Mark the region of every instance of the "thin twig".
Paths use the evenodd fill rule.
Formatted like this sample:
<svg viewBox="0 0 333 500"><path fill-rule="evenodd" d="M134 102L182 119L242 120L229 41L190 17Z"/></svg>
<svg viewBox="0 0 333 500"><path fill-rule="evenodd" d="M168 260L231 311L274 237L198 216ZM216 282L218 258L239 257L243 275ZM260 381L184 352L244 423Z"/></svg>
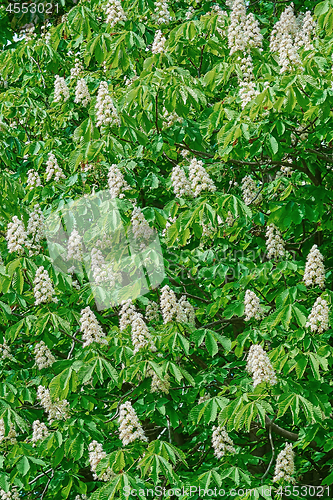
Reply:
<svg viewBox="0 0 333 500"><path fill-rule="evenodd" d="M47 483L43 491L41 496L41 500L43 500L44 496L46 493L48 489L50 483L54 475L54 471L52 468L52 473L50 478L49 478Z"/></svg>
<svg viewBox="0 0 333 500"><path fill-rule="evenodd" d="M268 428L269 435L269 439L272 451L272 454L271 459L267 468L264 474L261 479L261 482L262 484L265 478L268 474L271 466L273 462L275 454L275 450L273 441L272 437L271 426L270 424Z"/></svg>

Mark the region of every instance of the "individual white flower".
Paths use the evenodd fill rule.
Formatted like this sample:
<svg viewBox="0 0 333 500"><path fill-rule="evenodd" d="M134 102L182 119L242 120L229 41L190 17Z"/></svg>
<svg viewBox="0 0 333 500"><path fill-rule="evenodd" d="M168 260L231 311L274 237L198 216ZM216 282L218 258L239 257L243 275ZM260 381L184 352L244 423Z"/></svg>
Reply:
<svg viewBox="0 0 333 500"><path fill-rule="evenodd" d="M40 177L37 171L30 169L28 172L27 187L31 190L36 187L42 187L42 185Z"/></svg>
<svg viewBox="0 0 333 500"><path fill-rule="evenodd" d="M232 439L230 438L224 427L218 426L219 427L213 426L212 442L212 446L214 450L214 455L219 459L223 457L227 452L234 454L236 453Z"/></svg>
<svg viewBox="0 0 333 500"><path fill-rule="evenodd" d="M24 250L24 246L26 241L27 236L24 225L23 221L19 219L16 215L12 217L12 222L8 223L7 230L6 238L7 242L7 246L9 253L18 252L18 254L22 254Z"/></svg>
<svg viewBox="0 0 333 500"><path fill-rule="evenodd" d="M154 17L158 25L159 24L168 24L170 21L170 13L168 7L168 2L165 0L156 0L154 5L155 7L154 11L155 13Z"/></svg>
<svg viewBox="0 0 333 500"><path fill-rule="evenodd" d="M124 198L124 191L131 189L124 177L121 171L116 164L112 164L109 169L108 176L108 185L110 193L112 199L119 198Z"/></svg>
<svg viewBox="0 0 333 500"><path fill-rule="evenodd" d="M11 444L15 444L16 442L16 433L15 429L11 423L10 422L10 427L9 431L7 435L6 434L5 426L3 418L1 418L0 421L0 443L4 441L4 440L8 440Z"/></svg>
<svg viewBox="0 0 333 500"><path fill-rule="evenodd" d="M49 389L47 389L43 386L39 385L37 391L37 398L40 402L44 409L48 414L49 423L51 423L55 420L64 420L68 418L68 409L69 403L66 399L60 400L58 399L54 402L52 402L50 395Z"/></svg>
<svg viewBox="0 0 333 500"><path fill-rule="evenodd" d="M263 348L259 345L252 345L249 350L246 369L248 373L252 376L253 380L253 386L256 387L259 383L265 382L271 385L277 384L277 379L273 368L269 358L267 354Z"/></svg>
<svg viewBox="0 0 333 500"><path fill-rule="evenodd" d="M75 64L73 68L71 68L70 73L70 79L72 79L78 77L83 70L83 66L82 63L79 58L75 58Z"/></svg>
<svg viewBox="0 0 333 500"><path fill-rule="evenodd" d="M110 25L110 27L114 27L118 22L122 21L126 21L127 18L122 6L120 0L109 0L105 7L105 12L107 17L106 19L106 23Z"/></svg>
<svg viewBox="0 0 333 500"><path fill-rule="evenodd" d="M307 322L305 326L310 328L312 332L316 332L321 333L329 328L329 311L328 304L326 300L318 297L315 302L313 306Z"/></svg>
<svg viewBox="0 0 333 500"><path fill-rule="evenodd" d="M0 358L4 360L7 359L8 359L12 360L13 358L10 347L7 343L6 339L4 339L3 342L3 344L0 344Z"/></svg>
<svg viewBox="0 0 333 500"><path fill-rule="evenodd" d="M164 53L165 51L165 44L166 40L164 36L162 34L161 30L157 30L155 33L154 40L152 45L152 49L151 49L153 54L157 54Z"/></svg>
<svg viewBox="0 0 333 500"><path fill-rule="evenodd" d="M284 242L282 238L281 234L277 227L273 224L270 224L267 229L266 236L267 258L276 260L280 257L285 257L285 249Z"/></svg>
<svg viewBox="0 0 333 500"><path fill-rule="evenodd" d="M145 319L148 321L158 321L160 317L159 314L159 309L158 304L154 301L149 301L149 302L146 307L145 315Z"/></svg>
<svg viewBox="0 0 333 500"><path fill-rule="evenodd" d="M166 394L169 394L170 387L169 376L170 375L166 374L165 375L163 379L159 378L155 371L152 368L148 369L146 373L146 377L152 377L151 388L151 392L162 392Z"/></svg>
<svg viewBox="0 0 333 500"><path fill-rule="evenodd" d="M36 275L34 279L34 289L35 305L38 305L42 303L47 303L52 301L57 303L57 299L54 295L54 289L47 270L41 265L37 270Z"/></svg>
<svg viewBox="0 0 333 500"><path fill-rule="evenodd" d="M99 87L97 95L97 99L95 108L96 110L96 126L99 127L103 125L120 126L120 119L117 111L115 107L112 99L109 93L108 86L107 82L101 80Z"/></svg>
<svg viewBox="0 0 333 500"><path fill-rule="evenodd" d="M120 320L119 325L120 331L123 331L126 327L131 325L133 320L137 313L135 307L132 302L131 299L129 299L123 303L120 312Z"/></svg>
<svg viewBox="0 0 333 500"><path fill-rule="evenodd" d="M52 366L52 364L56 361L54 357L49 349L43 341L39 341L41 342L37 343L34 349L35 361L37 366L39 370Z"/></svg>
<svg viewBox="0 0 333 500"><path fill-rule="evenodd" d="M242 179L242 183L241 187L243 200L246 205L250 205L251 203L258 204L262 201L262 198L260 193L258 196L258 190L255 182L250 176L246 176Z"/></svg>
<svg viewBox="0 0 333 500"><path fill-rule="evenodd" d="M244 0L235 0L232 6L232 10L230 16L230 24L228 30L228 46L230 49L230 55L238 51L244 51L246 44L244 25L246 20L246 9Z"/></svg>
<svg viewBox="0 0 333 500"><path fill-rule="evenodd" d="M249 290L246 290L244 303L245 305L245 321L249 321L252 317L258 320L262 319L263 311L260 305L260 300L257 295L253 292Z"/></svg>
<svg viewBox="0 0 333 500"><path fill-rule="evenodd" d="M177 165L172 168L171 180L175 196L178 198L185 196L193 197L194 194L191 188L191 185L187 178L183 169L178 165Z"/></svg>
<svg viewBox="0 0 333 500"><path fill-rule="evenodd" d="M136 354L140 350L149 347L152 352L155 352L156 350L152 337L143 319L141 314L136 313L133 317L131 324L132 338L132 343L134 347L133 354Z"/></svg>
<svg viewBox="0 0 333 500"><path fill-rule="evenodd" d="M190 163L189 168L189 177L191 184L191 188L194 193L195 197L199 195L203 191L207 190L211 192L216 192L216 187L213 181L208 174L203 166L203 162L200 160L199 161L195 158L193 158Z"/></svg>
<svg viewBox="0 0 333 500"><path fill-rule="evenodd" d="M303 280L306 286L317 285L324 289L325 284L325 268L323 262L323 256L316 245L313 245L308 255L306 260L305 269L304 273Z"/></svg>
<svg viewBox="0 0 333 500"><path fill-rule="evenodd" d="M299 48L304 47L304 50L308 51L314 49L311 39L311 35L315 33L316 23L313 19L310 11L307 11L302 21L302 27L298 32L295 39L295 45Z"/></svg>
<svg viewBox="0 0 333 500"><path fill-rule="evenodd" d="M65 179L66 178L61 168L58 164L57 160L54 154L50 153L48 155L48 159L46 163L46 172L47 176L46 180L47 182L51 180L54 175L54 179L57 183L61 178Z"/></svg>
<svg viewBox="0 0 333 500"><path fill-rule="evenodd" d="M39 441L44 440L49 435L49 431L44 423L39 421L40 420L35 420L32 425L33 433L31 440L31 442L35 444Z"/></svg>
<svg viewBox="0 0 333 500"><path fill-rule="evenodd" d="M181 322L187 323L193 325L195 325L195 319L196 317L194 308L186 298L186 296L182 296L177 304L177 308L176 321Z"/></svg>
<svg viewBox="0 0 333 500"><path fill-rule="evenodd" d="M74 102L78 104L78 103L82 103L82 104L85 108L89 103L91 99L91 98L88 87L84 78L82 78L77 81L77 84L75 90L75 97Z"/></svg>
<svg viewBox="0 0 333 500"><path fill-rule="evenodd" d="M131 218L131 226L134 238L141 240L149 240L154 233L154 231L149 225L142 212L140 207L135 206Z"/></svg>
<svg viewBox="0 0 333 500"><path fill-rule="evenodd" d="M160 304L161 310L164 324L165 324L173 320L173 319L177 314L177 299L175 294L171 288L167 284L161 289Z"/></svg>
<svg viewBox="0 0 333 500"><path fill-rule="evenodd" d="M95 315L88 305L87 307L81 310L80 324L80 330L82 333L82 340L84 340L83 347L86 347L95 342L102 345L107 345L107 341L105 337L105 334L99 324Z"/></svg>
<svg viewBox="0 0 333 500"><path fill-rule="evenodd" d="M273 479L273 483L282 479L286 482L293 483L296 481L292 476L294 473L294 456L293 447L291 443L286 443L284 449L278 454L276 462L275 471Z"/></svg>
<svg viewBox="0 0 333 500"><path fill-rule="evenodd" d="M41 248L41 242L44 237L44 216L40 208L39 204L36 204L30 214L27 227L27 239L25 243L26 246L29 250L29 256L36 255L40 252Z"/></svg>
<svg viewBox="0 0 333 500"><path fill-rule="evenodd" d="M88 445L89 457L89 461L91 470L93 473L93 477L96 481L98 479L108 482L113 476L114 478L114 474L108 465L106 470L102 475L98 476L96 473L97 466L99 462L107 456L103 449L102 444L97 442L98 441L94 440Z"/></svg>
<svg viewBox="0 0 333 500"><path fill-rule="evenodd" d="M147 442L149 440L145 435L140 422L137 416L135 411L132 406L130 400L125 403L120 405L119 412L119 417L118 421L119 425L119 437L122 441L124 447L125 446L130 443L131 443L137 439Z"/></svg>
<svg viewBox="0 0 333 500"><path fill-rule="evenodd" d="M69 89L68 88L64 78L63 77L59 77L59 75L55 75L54 92L54 102L56 102L67 101L70 97Z"/></svg>

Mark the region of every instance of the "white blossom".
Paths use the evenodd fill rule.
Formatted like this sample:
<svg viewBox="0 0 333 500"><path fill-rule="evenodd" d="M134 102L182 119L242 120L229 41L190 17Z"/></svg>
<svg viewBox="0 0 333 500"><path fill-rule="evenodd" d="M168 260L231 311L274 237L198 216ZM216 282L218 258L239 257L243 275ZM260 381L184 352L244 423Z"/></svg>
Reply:
<svg viewBox="0 0 333 500"><path fill-rule="evenodd" d="M249 290L246 290L244 303L245 305L245 321L249 321L252 317L258 320L262 319L263 311L260 305L260 300L257 295L253 292Z"/></svg>
<svg viewBox="0 0 333 500"><path fill-rule="evenodd" d="M293 10L293 4L291 4L281 13L280 20L275 25L270 38L270 50L273 52L278 52L279 56L280 74L302 66L301 61L297 52L297 48L294 42L294 38L297 31L297 25L295 16Z"/></svg>
<svg viewBox="0 0 333 500"><path fill-rule="evenodd" d="M191 184L191 188L194 193L195 198L203 191L207 190L211 192L216 192L216 187L213 181L208 174L203 166L203 163L200 159L199 161L195 158L193 158L190 163L189 168L189 177Z"/></svg>
<svg viewBox="0 0 333 500"><path fill-rule="evenodd" d="M26 246L29 250L29 256L35 255L39 253L41 249L41 242L44 237L44 216L40 208L39 204L36 204L30 214L27 227L27 239L25 243Z"/></svg>
<svg viewBox="0 0 333 500"><path fill-rule="evenodd" d="M57 303L57 298L53 296L55 292L47 270L41 265L37 270L36 275L34 279L34 289L35 305L38 305L42 303L47 303L52 301Z"/></svg>
<svg viewBox="0 0 333 500"><path fill-rule="evenodd" d="M48 159L46 163L46 172L47 176L46 180L47 182L51 180L54 175L54 179L57 183L61 178L65 179L66 178L61 168L58 164L57 160L54 154L53 153L49 153L48 155Z"/></svg>
<svg viewBox="0 0 333 500"><path fill-rule="evenodd" d="M169 394L170 384L169 379L169 375L167 374L166 373L163 379L159 378L159 377L154 370L150 368L146 373L147 378L148 377L152 377L151 388L151 392L162 392L166 394Z"/></svg>
<svg viewBox="0 0 333 500"><path fill-rule="evenodd" d="M56 102L67 101L70 97L69 89L68 88L64 78L63 77L59 77L59 75L55 75L54 90L54 102Z"/></svg>
<svg viewBox="0 0 333 500"><path fill-rule="evenodd" d="M258 204L262 201L262 198L260 193L258 196L258 192L256 184L254 180L249 176L245 176L242 180L242 184L241 187L243 200L246 205L250 205L251 203Z"/></svg>
<svg viewBox="0 0 333 500"><path fill-rule="evenodd" d="M235 0L233 3L232 10L230 16L230 24L228 30L228 46L230 49L230 55L238 51L242 51L245 49L246 43L244 26L246 19L246 9L244 0Z"/></svg>
<svg viewBox="0 0 333 500"><path fill-rule="evenodd" d="M186 296L182 296L177 304L177 308L176 321L181 322L188 323L192 325L195 325L195 317L196 319L194 307L192 305L186 298Z"/></svg>
<svg viewBox="0 0 333 500"><path fill-rule="evenodd" d="M171 180L175 196L178 198L185 196L193 197L194 195L193 191L192 191L190 182L189 182L183 169L178 165L177 165L172 168Z"/></svg>
<svg viewBox="0 0 333 500"><path fill-rule="evenodd" d="M106 262L102 253L99 249L92 248L91 253L91 268L95 284L101 286L104 284L111 288L113 287L120 277L120 274L113 270L113 261Z"/></svg>
<svg viewBox="0 0 333 500"><path fill-rule="evenodd" d="M263 348L259 345L252 345L249 350L246 369L249 374L253 377L253 386L256 387L259 383L265 382L271 385L277 384L277 379L273 368L269 358L267 354Z"/></svg>
<svg viewBox="0 0 333 500"><path fill-rule="evenodd" d="M304 50L308 51L314 49L311 39L311 35L314 34L316 27L316 22L314 21L310 11L307 11L302 22L302 27L298 32L295 39L295 45L299 48L304 47Z"/></svg>
<svg viewBox="0 0 333 500"><path fill-rule="evenodd" d="M149 347L152 352L155 352L156 350L153 340L147 326L144 321L141 314L136 313L133 318L131 323L132 337L132 343L134 347L133 354L136 354L140 350Z"/></svg>
<svg viewBox="0 0 333 500"><path fill-rule="evenodd" d="M106 23L110 25L110 27L114 27L118 22L122 21L126 21L127 18L122 6L120 0L109 0L107 4L106 3L105 12L107 17L106 19Z"/></svg>
<svg viewBox="0 0 333 500"><path fill-rule="evenodd" d="M165 324L173 320L173 319L177 314L177 299L175 294L171 288L167 284L161 289L160 304L161 310L164 324Z"/></svg>
<svg viewBox="0 0 333 500"><path fill-rule="evenodd" d="M108 482L114 475L114 474L108 465L106 471L102 475L98 476L96 473L97 466L99 462L107 456L103 449L102 445L95 440L94 440L88 445L89 456L89 460L91 471L93 472L93 476L95 480L99 479Z"/></svg>
<svg viewBox="0 0 333 500"><path fill-rule="evenodd" d="M50 394L49 389L47 389L43 386L39 385L37 391L37 398L40 402L44 409L48 414L48 419L50 424L55 420L64 420L68 418L68 409L69 403L66 399L60 400L58 399L54 402L52 402Z"/></svg>
<svg viewBox="0 0 333 500"><path fill-rule="evenodd" d="M82 333L82 340L84 340L83 347L87 347L94 342L99 343L97 344L107 345L107 341L105 337L105 334L99 324L95 315L88 305L87 307L81 310L80 324L80 330Z"/></svg>
<svg viewBox="0 0 333 500"><path fill-rule="evenodd" d="M152 45L152 49L151 49L153 54L157 54L164 53L165 51L165 44L166 40L164 36L162 34L161 30L157 30L155 33L154 40Z"/></svg>
<svg viewBox="0 0 333 500"><path fill-rule="evenodd" d="M39 175L38 172L32 169L31 168L28 172L27 186L28 186L31 191L33 188L42 186L41 180Z"/></svg>
<svg viewBox="0 0 333 500"><path fill-rule="evenodd" d="M12 217L12 222L8 223L6 236L7 244L8 249L9 253L17 252L21 255L23 253L27 235L25 229L23 221L19 219L16 215Z"/></svg>
<svg viewBox="0 0 333 500"><path fill-rule="evenodd" d="M137 439L147 442L149 440L145 435L140 422L137 416L135 411L132 406L130 401L127 402L120 405L119 412L119 417L118 421L120 425L119 426L119 437L122 441L124 447L125 446L130 443L131 443Z"/></svg>
<svg viewBox="0 0 333 500"><path fill-rule="evenodd" d="M83 247L82 238L78 231L75 229L73 229L69 237L67 245L67 260L74 259L80 262L83 260Z"/></svg>
<svg viewBox="0 0 333 500"><path fill-rule="evenodd" d="M318 297L315 302L313 306L307 322L305 326L310 328L312 332L316 332L321 333L329 328L329 311L328 304L326 300Z"/></svg>
<svg viewBox="0 0 333 500"><path fill-rule="evenodd" d="M18 491L16 490L18 489L13 489L6 493L1 487L0 489L0 500L20 500L20 496Z"/></svg>
<svg viewBox="0 0 333 500"><path fill-rule="evenodd" d="M138 239L149 240L154 233L153 229L149 225L142 212L140 207L135 206L131 218L131 225L134 238Z"/></svg>
<svg viewBox="0 0 333 500"><path fill-rule="evenodd" d="M75 90L75 97L74 102L78 104L81 103L85 108L89 103L91 99L91 98L88 87L84 78L82 78L77 81L77 84Z"/></svg>
<svg viewBox="0 0 333 500"><path fill-rule="evenodd" d="M79 58L75 58L75 64L73 68L71 68L70 73L70 79L72 79L78 77L83 70L83 66L82 63Z"/></svg>
<svg viewBox="0 0 333 500"><path fill-rule="evenodd" d="M170 13L168 7L168 2L165 0L156 0L154 5L155 7L154 11L155 13L154 17L158 25L159 24L168 24L170 21Z"/></svg>
<svg viewBox="0 0 333 500"><path fill-rule="evenodd" d="M52 366L52 364L56 361L54 357L49 349L43 341L40 341L40 342L36 344L34 349L35 361L37 366L39 370Z"/></svg>
<svg viewBox="0 0 333 500"><path fill-rule="evenodd" d="M116 164L112 164L109 169L108 176L108 185L110 193L112 199L119 198L124 198L124 191L131 189L124 177L121 171Z"/></svg>
<svg viewBox="0 0 333 500"><path fill-rule="evenodd" d="M244 25L244 43L248 49L252 47L261 48L262 44L263 37L260 31L259 23L251 12L246 17Z"/></svg>
<svg viewBox="0 0 333 500"><path fill-rule="evenodd" d="M4 360L7 359L13 359L13 355L12 357L10 346L7 343L7 342L6 339L3 340L3 344L0 344L0 358Z"/></svg>
<svg viewBox="0 0 333 500"><path fill-rule="evenodd" d="M324 289L325 284L325 268L323 262L323 256L316 245L313 245L308 255L306 260L305 269L304 273L303 280L306 286L317 285Z"/></svg>
<svg viewBox="0 0 333 500"><path fill-rule="evenodd" d="M44 423L39 421L40 420L35 420L32 425L33 433L31 440L31 442L35 444L39 441L44 440L49 435L49 431Z"/></svg>
<svg viewBox="0 0 333 500"><path fill-rule="evenodd" d="M148 321L158 321L159 319L159 309L158 304L154 301L149 301L149 302L146 307L145 315L145 319Z"/></svg>
<svg viewBox="0 0 333 500"><path fill-rule="evenodd" d="M276 462L275 471L273 479L274 482L278 481L282 479L287 482L294 483L295 481L292 476L294 473L294 455L293 448L291 443L286 443L284 449L278 454Z"/></svg>
<svg viewBox="0 0 333 500"><path fill-rule="evenodd" d="M254 80L253 68L253 64L251 54L246 54L241 61L241 69L244 77L240 81L240 88L239 93L242 103L242 108L244 109L246 105L254 99L260 93L256 88L256 84Z"/></svg>
<svg viewBox="0 0 333 500"><path fill-rule="evenodd" d="M124 302L121 308L120 313L120 320L119 325L120 331L123 331L126 327L131 325L134 318L137 313L135 308L131 300L129 298L128 300Z"/></svg>
<svg viewBox="0 0 333 500"><path fill-rule="evenodd" d="M276 260L280 257L285 257L285 248L283 239L279 230L274 224L270 224L267 229L266 236L267 258Z"/></svg>
<svg viewBox="0 0 333 500"><path fill-rule="evenodd" d="M230 438L224 427L218 426L219 427L213 426L212 442L212 446L214 450L214 455L219 459L223 457L227 452L234 454L236 453L232 439Z"/></svg>
<svg viewBox="0 0 333 500"><path fill-rule="evenodd" d="M99 87L97 95L97 99L95 108L96 110L96 126L99 127L103 125L115 125L120 126L120 120L112 99L109 93L108 86L107 82L101 80Z"/></svg>
<svg viewBox="0 0 333 500"><path fill-rule="evenodd" d="M15 429L12 424L11 422L9 431L7 435L6 434L5 426L3 418L1 418L0 421L0 442L1 444L4 440L8 440L11 444L15 444L16 442L16 433Z"/></svg>
<svg viewBox="0 0 333 500"><path fill-rule="evenodd" d="M172 125L177 122L179 123L182 123L183 119L174 111L175 112L170 112L164 107L163 106L162 114L162 118L166 128L173 126Z"/></svg>

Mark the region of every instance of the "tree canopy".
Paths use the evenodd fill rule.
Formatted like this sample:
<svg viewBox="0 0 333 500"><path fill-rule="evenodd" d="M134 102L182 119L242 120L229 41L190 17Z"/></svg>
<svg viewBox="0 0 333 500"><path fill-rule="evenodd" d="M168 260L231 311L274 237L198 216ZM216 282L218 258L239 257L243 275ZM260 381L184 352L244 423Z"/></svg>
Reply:
<svg viewBox="0 0 333 500"><path fill-rule="evenodd" d="M2 2L0 9L0 335L0 498L5 499L40 499L101 500L147 498L188 498L214 497L232 499L332 498L333 477L333 384L332 379L333 211L333 1L285 1L107 0L61 0L57 2ZM126 254L128 236L136 251Z"/></svg>

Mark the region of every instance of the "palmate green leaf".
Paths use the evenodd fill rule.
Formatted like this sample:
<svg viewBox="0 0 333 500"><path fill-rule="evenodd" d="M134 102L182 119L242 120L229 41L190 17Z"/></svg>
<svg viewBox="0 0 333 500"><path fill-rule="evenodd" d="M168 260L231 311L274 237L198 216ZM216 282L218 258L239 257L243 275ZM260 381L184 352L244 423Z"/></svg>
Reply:
<svg viewBox="0 0 333 500"><path fill-rule="evenodd" d="M77 388L77 376L76 372L71 368L73 367L68 367L59 374L53 378L49 385L50 395L53 400L60 399L65 399L69 392L75 392Z"/></svg>

